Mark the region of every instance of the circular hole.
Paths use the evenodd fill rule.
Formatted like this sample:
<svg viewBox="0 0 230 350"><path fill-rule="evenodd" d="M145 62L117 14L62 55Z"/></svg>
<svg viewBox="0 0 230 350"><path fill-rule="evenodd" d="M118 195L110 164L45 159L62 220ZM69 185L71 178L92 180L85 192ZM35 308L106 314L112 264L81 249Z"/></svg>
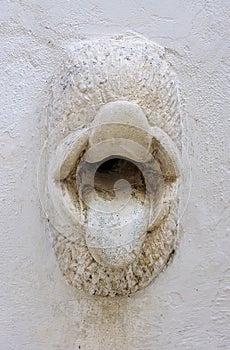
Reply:
<svg viewBox="0 0 230 350"><path fill-rule="evenodd" d="M115 196L115 190L121 191L129 186L131 189L131 195L134 196L143 198L145 194L145 183L144 178L142 173L136 164L132 161L122 158L113 157L113 158L105 159L100 165L97 169L94 178L94 187L96 191L99 195L105 199L113 199Z"/></svg>

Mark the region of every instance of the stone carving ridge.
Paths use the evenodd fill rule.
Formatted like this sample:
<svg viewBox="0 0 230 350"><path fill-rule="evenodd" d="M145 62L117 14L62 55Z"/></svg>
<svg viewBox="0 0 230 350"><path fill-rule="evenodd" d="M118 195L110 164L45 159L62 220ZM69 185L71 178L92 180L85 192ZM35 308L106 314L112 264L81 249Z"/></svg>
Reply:
<svg viewBox="0 0 230 350"><path fill-rule="evenodd" d="M163 48L143 38L129 35L91 41L83 41L72 46L67 53L63 63L52 80L50 88L50 100L45 111L44 124L47 129L48 137L42 153L39 170L39 189L44 210L49 220L53 245L60 268L68 283L79 289L84 289L93 295L110 296L128 295L145 287L163 270L174 253L177 244L178 192L180 176L181 127L179 99L175 73L165 59ZM111 202L116 203L112 197L99 186L108 184L113 168L107 177L107 170L99 171L108 159L112 160L112 167L117 167L121 173L124 165L130 169L130 179L136 178L134 195L128 203L127 213L138 213L125 225L124 217L119 211L119 219L122 223L121 245L116 237L118 230L113 230L109 224L100 225L105 218L115 220L113 215L102 210L96 211L93 203L109 208ZM95 163L94 176L98 174L97 197L89 200L81 186L81 182L88 178L88 173ZM157 174L153 187L145 166L148 162L152 164L152 174ZM148 193L143 195L142 170L145 182L145 188ZM127 194L127 188L121 189L120 195ZM90 229L92 223L96 229ZM87 207L87 200L92 202Z"/></svg>

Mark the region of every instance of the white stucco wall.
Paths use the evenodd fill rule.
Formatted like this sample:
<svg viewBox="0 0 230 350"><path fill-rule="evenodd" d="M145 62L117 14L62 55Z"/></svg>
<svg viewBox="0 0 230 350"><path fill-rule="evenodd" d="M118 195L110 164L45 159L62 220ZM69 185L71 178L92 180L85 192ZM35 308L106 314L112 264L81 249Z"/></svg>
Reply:
<svg viewBox="0 0 230 350"><path fill-rule="evenodd" d="M124 1L86 0L81 1L47 0L2 0L0 4L1 27L0 76L1 109L0 130L0 183L1 265L0 348L6 350L102 350L106 349L131 350L183 350L188 349L213 350L230 348L229 324L229 240L227 235L228 219L227 202L229 195L227 188L227 145L228 79L229 67L227 45L229 39L228 28L229 2L224 0L171 0L128 0ZM94 298L73 290L64 280L55 261L55 257L46 234L45 223L41 215L36 183L36 169L40 151L39 118L46 92L47 81L61 60L63 49L70 41L129 31L135 31L167 48L166 55L176 71L181 84L184 101L184 143L188 151L192 174L191 196L181 224L182 239L173 262L150 287L128 298Z"/></svg>

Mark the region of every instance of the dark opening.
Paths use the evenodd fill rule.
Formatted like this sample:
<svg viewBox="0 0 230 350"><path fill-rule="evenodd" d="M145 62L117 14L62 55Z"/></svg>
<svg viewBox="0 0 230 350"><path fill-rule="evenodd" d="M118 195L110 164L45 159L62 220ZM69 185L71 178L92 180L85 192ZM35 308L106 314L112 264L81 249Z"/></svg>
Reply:
<svg viewBox="0 0 230 350"><path fill-rule="evenodd" d="M94 183L95 189L98 193L100 195L107 199L111 199L115 196L114 187L115 183L119 180L125 179L130 185L132 191L132 195L139 193L145 194L145 184L143 176L140 170L135 163L126 159L114 157L115 158L105 160L99 167L96 172L94 179Z"/></svg>

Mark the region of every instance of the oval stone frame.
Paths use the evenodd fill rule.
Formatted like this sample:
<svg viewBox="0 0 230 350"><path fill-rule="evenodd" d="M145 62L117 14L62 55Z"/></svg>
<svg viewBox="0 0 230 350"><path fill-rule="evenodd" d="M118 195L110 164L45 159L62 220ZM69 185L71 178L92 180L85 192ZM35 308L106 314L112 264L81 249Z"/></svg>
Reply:
<svg viewBox="0 0 230 350"><path fill-rule="evenodd" d="M44 132L48 134L40 159L38 177L39 192L43 209L48 219L54 249L61 270L67 281L76 288L86 290L92 295L111 296L128 295L145 287L159 275L175 252L178 239L178 193L181 169L180 161L181 155L181 127L180 106L176 76L169 63L165 60L163 48L144 38L133 35L128 35L90 41L82 41L71 46L67 51L62 64L50 83L50 99L45 108L42 118ZM146 158L136 145L139 144L145 148L148 155L153 156L161 171L164 183L157 201L157 215L145 226L143 221L144 234L123 247L116 243L112 246L92 248L88 243L84 215L86 209L78 194L75 175L77 167L86 153L90 162L102 161L110 155L114 155L140 162ZM130 152L118 147L115 152L113 146L109 146L111 140L118 139L121 134L123 140L129 140ZM108 147L99 147L102 141L107 142Z"/></svg>

